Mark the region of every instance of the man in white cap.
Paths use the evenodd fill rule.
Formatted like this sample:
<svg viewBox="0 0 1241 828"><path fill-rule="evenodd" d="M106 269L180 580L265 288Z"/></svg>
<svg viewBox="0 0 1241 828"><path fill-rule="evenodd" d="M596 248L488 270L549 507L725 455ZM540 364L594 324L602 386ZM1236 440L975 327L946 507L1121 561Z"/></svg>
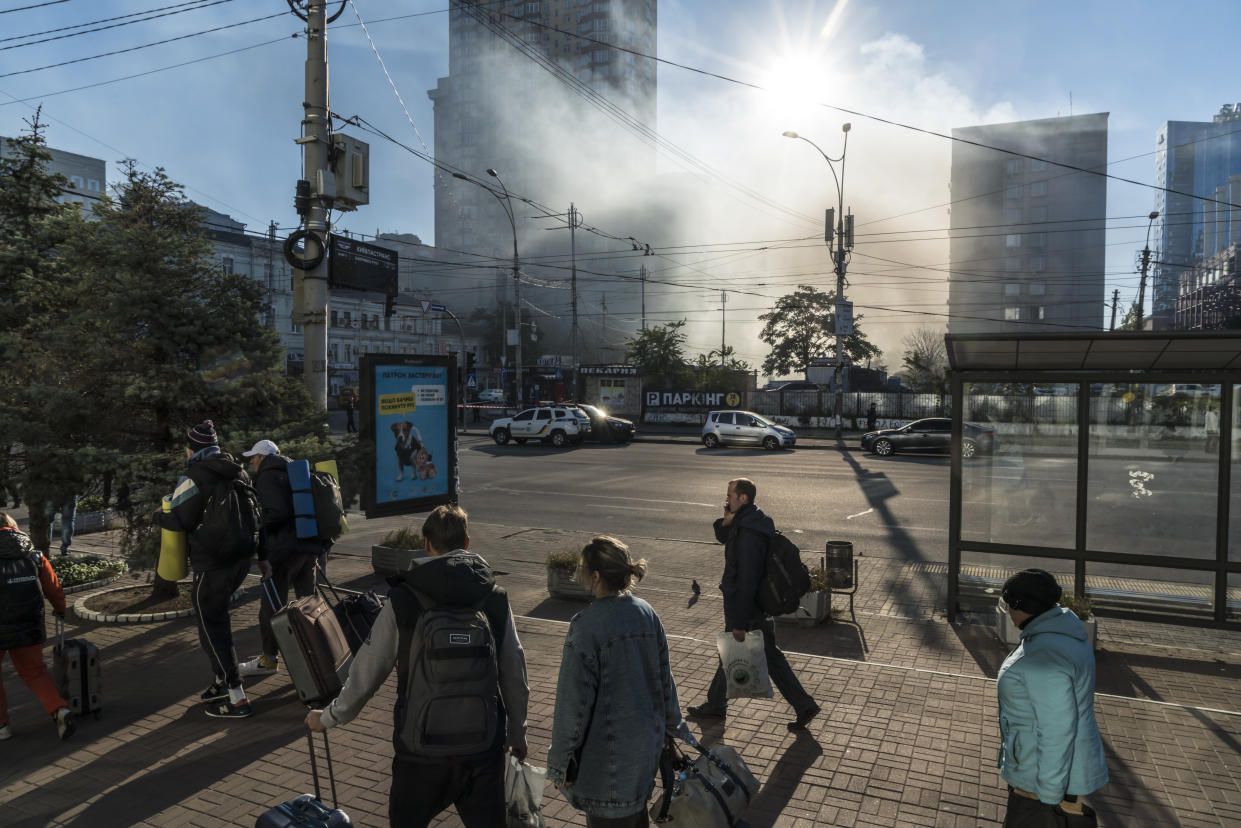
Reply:
<svg viewBox="0 0 1241 828"><path fill-rule="evenodd" d="M297 538L292 492L287 470L290 459L279 454L278 446L272 440L262 439L242 455L248 459L262 510L260 541L258 557L271 568L264 573L280 606L287 602L290 586L298 598L314 594L316 585L316 564L330 543L311 538ZM271 626L271 618L275 610L266 594L260 598L259 613L262 653L238 665L242 676L272 675L278 668L278 650Z"/></svg>

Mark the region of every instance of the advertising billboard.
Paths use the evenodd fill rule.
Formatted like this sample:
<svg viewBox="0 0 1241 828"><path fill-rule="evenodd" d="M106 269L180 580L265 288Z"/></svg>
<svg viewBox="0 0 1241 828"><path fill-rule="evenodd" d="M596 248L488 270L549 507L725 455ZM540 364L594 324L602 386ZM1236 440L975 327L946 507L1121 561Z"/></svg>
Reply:
<svg viewBox="0 0 1241 828"><path fill-rule="evenodd" d="M410 355L368 354L361 358L361 409L363 413L363 436L375 440L375 464L363 497L363 509L367 517L423 512L442 504L456 502L458 490L455 423L457 376L456 364L451 357Z"/></svg>

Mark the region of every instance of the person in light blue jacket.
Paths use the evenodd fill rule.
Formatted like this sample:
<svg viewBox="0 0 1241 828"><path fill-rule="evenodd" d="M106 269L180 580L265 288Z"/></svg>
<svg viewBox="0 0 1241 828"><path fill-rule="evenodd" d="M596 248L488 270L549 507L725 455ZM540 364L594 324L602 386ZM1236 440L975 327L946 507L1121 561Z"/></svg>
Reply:
<svg viewBox="0 0 1241 828"><path fill-rule="evenodd" d="M1026 569L1010 578L1003 587L1002 604L1021 631L1020 645L1004 662L996 679L1001 739L998 767L1010 790L1004 828L1036 828L1074 823L1088 817L1093 813L1077 797L1093 793L1109 781L1106 760L1094 712L1095 666L1094 652L1082 623L1072 611L1058 604L1062 591L1052 575L1040 569Z"/></svg>
<svg viewBox="0 0 1241 828"><path fill-rule="evenodd" d="M645 805L653 791L660 753L667 737L692 738L683 719L670 666L665 630L651 606L628 591L646 573L646 560L633 561L626 545L613 537L601 536L593 538L581 552L577 580L595 595L595 601L572 619L563 648L548 761L548 778L576 808L586 813L588 828L643 828L649 824Z"/></svg>

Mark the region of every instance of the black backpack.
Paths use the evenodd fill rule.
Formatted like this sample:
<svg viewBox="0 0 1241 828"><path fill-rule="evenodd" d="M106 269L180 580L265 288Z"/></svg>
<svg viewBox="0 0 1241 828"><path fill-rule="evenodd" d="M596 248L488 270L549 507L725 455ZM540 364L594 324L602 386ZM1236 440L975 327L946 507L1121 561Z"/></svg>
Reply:
<svg viewBox="0 0 1241 828"><path fill-rule="evenodd" d="M200 528L194 534L195 546L204 549L218 562L224 564L237 562L253 556L258 549L260 521L260 502L252 485L242 475L219 482L205 499Z"/></svg>
<svg viewBox="0 0 1241 828"><path fill-rule="evenodd" d="M335 540L342 534L344 511L342 494L336 478L328 472L315 470L310 473L311 490L314 506L314 513L319 538L323 540Z"/></svg>
<svg viewBox="0 0 1241 828"><path fill-rule="evenodd" d="M808 569L802 560L800 550L788 537L777 531L768 542L764 573L759 582L755 601L765 614L774 616L792 613L799 607L801 597L810 591L810 578Z"/></svg>

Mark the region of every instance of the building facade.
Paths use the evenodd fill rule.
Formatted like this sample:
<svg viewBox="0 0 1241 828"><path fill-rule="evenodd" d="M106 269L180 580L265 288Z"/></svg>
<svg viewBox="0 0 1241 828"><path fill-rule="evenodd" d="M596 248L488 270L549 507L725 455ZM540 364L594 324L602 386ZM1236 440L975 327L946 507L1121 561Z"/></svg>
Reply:
<svg viewBox="0 0 1241 828"><path fill-rule="evenodd" d="M80 204L88 213L91 206L106 193L106 162L102 159L87 156L47 147L51 157L48 167L50 172L63 175L67 180L67 185L58 201ZM12 140L0 136L0 155L9 155L8 142Z"/></svg>
<svg viewBox="0 0 1241 828"><path fill-rule="evenodd" d="M569 234L545 231L566 226L570 203L591 194L592 171L606 163L609 176L648 175L654 171L654 149L633 136L655 129L656 63L637 54L656 54L657 0L505 0L492 4L452 0L449 5L449 71L428 94L434 104L436 160L448 168L437 169L434 183L435 246L469 255L473 267L461 270L457 292L463 306L490 307L513 300L512 256L515 241L523 273L523 307L543 308L541 286L568 278ZM600 239L579 232L575 239L578 255L604 249ZM513 225L506 213L500 179L512 195ZM556 309L539 322L551 326L565 303L557 296ZM552 206L559 219L519 198ZM488 187L453 177L453 169ZM544 273L535 265L542 260L556 263ZM613 140L618 130L630 141Z"/></svg>
<svg viewBox="0 0 1241 828"><path fill-rule="evenodd" d="M1175 325L1180 316L1179 304L1185 271L1241 242L1241 208L1229 205L1241 205L1241 103L1225 104L1210 122L1168 121L1158 131L1156 139L1156 184L1162 189L1156 191L1155 209L1161 214L1152 227L1152 247L1156 252L1153 268L1151 319L1155 330L1167 330Z"/></svg>
<svg viewBox="0 0 1241 828"><path fill-rule="evenodd" d="M1192 267L1181 270L1174 325L1175 330L1216 330L1241 328L1241 244L1235 244Z"/></svg>
<svg viewBox="0 0 1241 828"><path fill-rule="evenodd" d="M1094 114L954 129L951 166L949 333L993 332L1014 330L1081 331L1103 328L1105 243L1106 178L1071 170L1057 164L1104 172L1107 164L1107 113Z"/></svg>

